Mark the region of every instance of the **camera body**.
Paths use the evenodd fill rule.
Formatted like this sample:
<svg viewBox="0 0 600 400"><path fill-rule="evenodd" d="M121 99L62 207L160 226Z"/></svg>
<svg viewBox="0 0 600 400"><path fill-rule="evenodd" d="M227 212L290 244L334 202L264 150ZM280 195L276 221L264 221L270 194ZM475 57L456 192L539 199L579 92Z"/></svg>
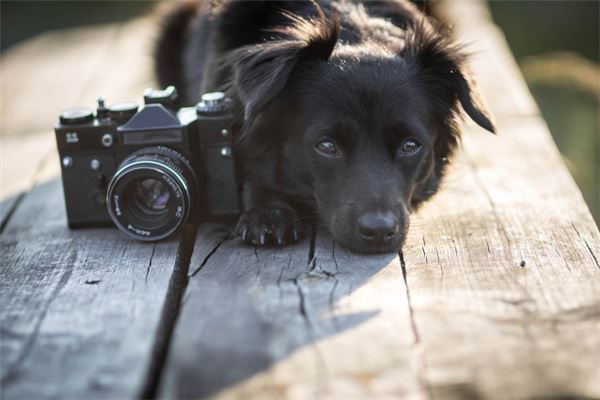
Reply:
<svg viewBox="0 0 600 400"><path fill-rule="evenodd" d="M68 223L71 228L105 226L113 223L130 237L146 241L156 241L167 237L175 232L187 221L223 221L237 217L241 211L240 185L237 177L233 148L234 140L232 102L221 92L203 94L201 102L194 107L175 109L176 91L173 86L162 90L147 90L144 95L144 105L139 109L136 103L121 103L106 107L101 97L96 110L80 107L63 111L55 128L56 138L60 159Z"/></svg>

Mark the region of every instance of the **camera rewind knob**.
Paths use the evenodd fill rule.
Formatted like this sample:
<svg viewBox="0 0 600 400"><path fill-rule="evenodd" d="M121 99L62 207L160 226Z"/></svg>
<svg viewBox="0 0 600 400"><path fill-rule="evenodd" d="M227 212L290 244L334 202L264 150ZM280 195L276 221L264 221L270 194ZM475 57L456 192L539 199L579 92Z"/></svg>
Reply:
<svg viewBox="0 0 600 400"><path fill-rule="evenodd" d="M210 92L202 95L201 101L196 106L196 110L197 114L202 115L210 116L211 115L219 115L225 113L231 109L232 104L232 100L226 97L225 93L221 92Z"/></svg>

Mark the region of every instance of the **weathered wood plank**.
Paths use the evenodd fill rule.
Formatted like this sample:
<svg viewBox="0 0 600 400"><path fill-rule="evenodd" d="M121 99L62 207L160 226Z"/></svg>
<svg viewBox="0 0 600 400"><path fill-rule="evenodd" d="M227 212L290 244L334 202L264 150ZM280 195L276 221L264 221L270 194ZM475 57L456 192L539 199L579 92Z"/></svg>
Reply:
<svg viewBox="0 0 600 400"><path fill-rule="evenodd" d="M421 352L410 312L407 289L405 283L403 266L397 254L369 255L355 254L337 244L327 233L320 232L317 237L314 253L313 270L306 280L300 281L309 315L316 320L315 329L324 333L316 336L323 338L314 344L319 350L325 366L323 384L307 390L300 398L313 397L339 398L358 397L379 397L426 398L426 392L418 372L418 366L421 362ZM325 284L331 288L326 298L312 282L311 273L326 279ZM334 328L343 326L343 321L359 315L358 322L345 331Z"/></svg>
<svg viewBox="0 0 600 400"><path fill-rule="evenodd" d="M357 256L335 246L331 239L319 236L313 251L307 241L284 249L253 248L241 245L236 241L227 240L211 255L203 237L197 239L190 270L199 269L198 273L190 279L163 380L161 396L165 398L188 398L212 395L227 398L307 398L393 394L418 398L424 396L412 364L419 361L411 324L402 271L397 255Z"/></svg>
<svg viewBox="0 0 600 400"><path fill-rule="evenodd" d="M34 40L3 56L1 66L3 75L12 77L2 81L2 95L13 93L10 101L2 101L2 174L0 218L4 229L0 238L0 301L3 305L0 315L1 337L0 351L3 398L103 398L152 396L163 360L185 282L190 251L187 247L192 231L188 230L172 240L155 245L138 243L127 239L115 229L100 229L69 231L66 226L62 190L58 177L59 163L51 130L59 109L79 104L92 105L95 97L103 93L112 101L140 97L143 88L148 85L151 65L149 61L153 25L146 20L136 20L126 24L53 33ZM36 119L31 118L30 109L36 109ZM31 135L33 129L45 132Z"/></svg>
<svg viewBox="0 0 600 400"><path fill-rule="evenodd" d="M152 86L152 73L151 48L156 24L147 18L141 18L124 23L86 27L46 33L12 49L1 56L0 69L2 76L10 78L0 80L0 136L19 136L52 129L58 114L61 110L78 105L93 106L97 96L104 95L109 103L127 100L139 100L145 87Z"/></svg>
<svg viewBox="0 0 600 400"><path fill-rule="evenodd" d="M12 213L22 198L22 194L15 194L17 195L10 196L0 201L0 233L4 229L5 225L12 214Z"/></svg>
<svg viewBox="0 0 600 400"><path fill-rule="evenodd" d="M0 222L1 232L11 214L21 199L23 194L30 190L35 183L60 173L53 137L47 133L40 133L21 137L0 137Z"/></svg>
<svg viewBox="0 0 600 400"><path fill-rule="evenodd" d="M544 122L533 114L528 104L533 101L518 73L506 73L506 63L495 63L494 59L510 60L510 54L500 33L492 26L479 2L447 2L444 14L453 21L461 39L483 47L473 66L485 95L499 119L499 136L493 137L470 125L466 128L462 152L442 191L416 215L404 250L411 306L424 357L422 371L427 387L434 398L477 398L504 399L558 397L600 397L600 377L597 367L600 363L600 236L578 189L563 164Z"/></svg>
<svg viewBox="0 0 600 400"><path fill-rule="evenodd" d="M556 395L596 397L599 393L597 364L600 360L600 271L591 252L597 253L598 234L596 228L580 215L583 205L567 200L571 194L548 193L548 197L535 196L536 202L532 204L531 189L514 174L499 177L505 173L468 163L468 159L460 164L442 194L422 210L414 221L405 252L407 279L416 326L424 351L425 360L423 373L435 398L463 398L468 395L484 398L526 398ZM492 186L510 192L510 204L502 203L503 196L493 191ZM562 190L564 186L559 182L553 188ZM496 144L494 152L504 153Z"/></svg>
<svg viewBox="0 0 600 400"><path fill-rule="evenodd" d="M1 254L0 259L0 302L3 306L0 312L1 340L0 346L3 398L111 398L136 396L151 379L147 376L156 346L162 345L161 313L178 305L172 293L181 289L181 277L185 278L187 263L184 235L158 244L145 244L129 240L112 228L71 231L67 229L60 181L54 180L36 186L22 201L0 237Z"/></svg>
<svg viewBox="0 0 600 400"><path fill-rule="evenodd" d="M140 18L126 23L53 32L35 38L3 54L0 64L1 75L11 78L0 80L0 167L0 226L4 226L8 217L24 193L31 189L35 182L60 174L52 128L61 110L78 105L94 106L94 99L101 94L107 96L109 102L140 99L144 88L152 86L151 44L156 24L149 18ZM39 176L44 169L44 177Z"/></svg>
<svg viewBox="0 0 600 400"><path fill-rule="evenodd" d="M0 62L2 75L11 79L2 79L0 86L0 95L2 100L0 108L1 132L3 136L28 134L50 128L55 121L57 112L62 109L74 106L74 102L78 100L86 81L92 77L94 71L102 61L115 38L118 31L118 25L102 26L52 32L37 37L6 52ZM32 110L36 110L33 116Z"/></svg>
<svg viewBox="0 0 600 400"><path fill-rule="evenodd" d="M310 341L303 316L300 311L300 299L297 288L291 280L307 269L309 249L307 242L280 252L238 246L235 242L225 241L211 255L212 245L205 247L206 227L200 227L190 267L196 274L190 278L171 350L161 396L169 398L185 398L200 397L215 393L266 368L282 354L287 354ZM273 336L278 336L279 341L272 342ZM315 355L311 353L313 363Z"/></svg>
<svg viewBox="0 0 600 400"><path fill-rule="evenodd" d="M228 398L256 396L295 398L357 395L444 398L519 398L561 396L600 396L600 378L596 369L600 361L600 268L598 262L600 235L571 177L567 172L533 101L501 36L478 2L447 2L446 16L456 25L460 40L480 45L472 66L499 122L500 136L487 136L471 125L465 128L464 152L457 157L455 168L445 182L445 189L416 215L405 250L407 288L399 279L393 259L388 265L375 258L365 262L336 249L336 257L319 238L314 265L300 259L286 267L286 274L295 269L295 278L285 284L294 284L299 298L290 304L281 300L294 297L294 288L272 290L268 275L276 275L286 256L297 259L297 247L288 251L257 250L257 254L228 244L210 257L203 270L192 279L165 376L164 397L216 394ZM369 310L379 310L351 329L338 331L330 328L337 316ZM233 298L222 311L229 318L216 322L213 310L227 291ZM334 269L358 271L363 264L372 267L356 283ZM302 348L272 355L282 343L300 343ZM296 339L304 317L305 339ZM412 334L412 347L405 338L407 331ZM248 337L241 328L250 326ZM327 293L334 301L324 301Z"/></svg>

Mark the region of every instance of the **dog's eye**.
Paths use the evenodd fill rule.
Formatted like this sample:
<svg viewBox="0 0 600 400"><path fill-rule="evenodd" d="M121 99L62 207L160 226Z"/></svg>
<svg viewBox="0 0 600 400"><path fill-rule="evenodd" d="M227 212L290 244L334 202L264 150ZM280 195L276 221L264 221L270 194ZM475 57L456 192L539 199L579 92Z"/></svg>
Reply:
<svg viewBox="0 0 600 400"><path fill-rule="evenodd" d="M422 145L419 141L413 138L406 138L402 143L399 149L398 154L401 155L411 155L416 153L421 149Z"/></svg>
<svg viewBox="0 0 600 400"><path fill-rule="evenodd" d="M327 155L336 155L338 154L338 150L333 142L329 140L323 140L319 142L318 142L315 147L319 152L324 154Z"/></svg>

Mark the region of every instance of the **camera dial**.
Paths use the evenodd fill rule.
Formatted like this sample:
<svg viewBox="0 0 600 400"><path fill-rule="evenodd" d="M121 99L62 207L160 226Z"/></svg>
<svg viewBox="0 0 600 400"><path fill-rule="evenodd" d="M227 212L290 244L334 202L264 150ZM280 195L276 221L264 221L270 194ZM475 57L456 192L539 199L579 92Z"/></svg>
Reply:
<svg viewBox="0 0 600 400"><path fill-rule="evenodd" d="M94 109L80 107L64 110L54 128L61 163L61 170L68 223L71 228L103 225L112 223L131 238L144 241L157 241L172 235L189 220L200 221L224 221L237 216L241 210L240 181L237 172L234 146L236 134L239 127L233 112L234 102L221 92L206 93L196 106L179 108L177 102L177 90L172 86L162 90L147 90L144 94L144 104L138 109L136 102L108 104L103 97L98 98Z"/></svg>
<svg viewBox="0 0 600 400"><path fill-rule="evenodd" d="M61 123L67 125L73 125L91 121L93 120L93 110L89 108L85 107L76 107L65 110L61 113L59 118Z"/></svg>
<svg viewBox="0 0 600 400"><path fill-rule="evenodd" d="M206 116L219 115L223 114L227 112L231 109L232 103L231 99L227 98L223 92L212 92L203 94L201 100L196 106L196 110L197 114Z"/></svg>
<svg viewBox="0 0 600 400"><path fill-rule="evenodd" d="M134 102L120 102L112 105L108 107L108 113L109 117L115 120L119 124L127 122L130 118L136 114L138 110L138 105Z"/></svg>

